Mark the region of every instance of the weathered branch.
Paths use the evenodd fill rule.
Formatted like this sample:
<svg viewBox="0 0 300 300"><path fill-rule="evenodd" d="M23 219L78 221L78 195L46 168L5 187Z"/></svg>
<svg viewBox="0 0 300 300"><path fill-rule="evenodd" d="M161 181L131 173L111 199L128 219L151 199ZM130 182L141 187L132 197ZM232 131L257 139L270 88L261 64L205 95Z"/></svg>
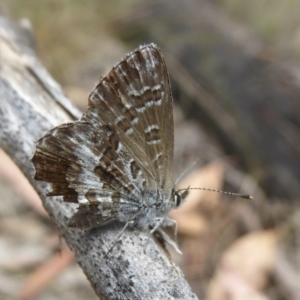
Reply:
<svg viewBox="0 0 300 300"><path fill-rule="evenodd" d="M71 229L66 226L66 222L74 212L75 207L62 202L60 197L46 198L45 194L49 189L48 184L32 180L34 170L30 160L35 150L35 141L53 127L61 123L79 118L81 114L67 99L58 85L51 77L36 57L34 51L23 43L21 29L0 16L0 141L0 145L18 166L40 195L45 208L56 224L70 247L74 251L76 258L92 285L97 295L104 299L197 299L180 272L152 239L147 240L148 234L137 230L127 230L122 238L108 255L104 257L123 225L114 223L101 228L96 228L88 231Z"/></svg>

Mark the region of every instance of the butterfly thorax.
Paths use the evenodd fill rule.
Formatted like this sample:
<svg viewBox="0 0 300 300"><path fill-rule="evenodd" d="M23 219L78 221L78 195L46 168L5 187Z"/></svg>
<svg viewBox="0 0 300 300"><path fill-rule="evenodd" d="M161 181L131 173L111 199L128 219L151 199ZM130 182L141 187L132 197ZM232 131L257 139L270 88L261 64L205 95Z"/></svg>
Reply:
<svg viewBox="0 0 300 300"><path fill-rule="evenodd" d="M158 218L162 218L167 216L168 212L172 209L177 207L176 196L174 189L154 190L146 189L143 194L142 197L140 213L136 217L135 223L136 221L140 226L144 227L150 225L148 224L153 224L153 221Z"/></svg>

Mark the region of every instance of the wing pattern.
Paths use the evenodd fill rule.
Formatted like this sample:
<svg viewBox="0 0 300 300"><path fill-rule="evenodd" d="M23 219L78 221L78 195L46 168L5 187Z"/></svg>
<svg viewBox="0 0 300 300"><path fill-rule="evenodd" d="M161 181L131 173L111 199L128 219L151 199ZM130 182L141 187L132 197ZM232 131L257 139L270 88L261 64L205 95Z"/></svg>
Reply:
<svg viewBox="0 0 300 300"><path fill-rule="evenodd" d="M32 159L36 169L35 179L51 183L52 189L48 196L62 195L65 202L76 202L80 204L78 210L70 221L69 226L84 228L97 226L114 219L125 221L131 220L144 207L145 191L151 191L151 194L156 200L167 194L160 191L173 190L173 161L174 137L172 99L169 80L164 60L160 51L154 43L140 47L128 55L110 71L108 75L102 78L89 97L88 109L81 119L75 122L61 125L51 130L37 142L36 151Z"/></svg>

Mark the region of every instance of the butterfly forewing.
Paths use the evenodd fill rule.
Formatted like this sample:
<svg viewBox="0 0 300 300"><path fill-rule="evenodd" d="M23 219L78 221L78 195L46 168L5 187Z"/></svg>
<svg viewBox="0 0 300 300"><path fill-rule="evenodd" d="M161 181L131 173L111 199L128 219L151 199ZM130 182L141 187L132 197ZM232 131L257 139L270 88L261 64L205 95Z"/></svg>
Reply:
<svg viewBox="0 0 300 300"><path fill-rule="evenodd" d="M138 164L143 170L147 182L146 188L157 187L155 188L173 187L172 171L173 157L173 130L173 121L172 98L170 88L169 80L164 60L160 51L156 46L152 44L140 48L128 55L125 59L115 66L109 74L101 80L90 96L90 108L86 113L88 119L92 118L96 121L110 126ZM98 113L101 109L104 113Z"/></svg>
<svg viewBox="0 0 300 300"><path fill-rule="evenodd" d="M173 147L174 149L172 99L169 80L164 60L160 51L155 44L148 44L141 47L129 54L102 79L90 95L88 108L81 120L59 126L50 131L38 141L36 152L32 160L36 169L35 179L52 183L52 192L48 195L62 195L65 201L80 203L79 209L70 222L70 226L85 228L97 226L114 219L118 219L125 222L130 220L144 208L140 203L145 203L145 191L153 191L153 201L161 195L169 197L173 188Z"/></svg>

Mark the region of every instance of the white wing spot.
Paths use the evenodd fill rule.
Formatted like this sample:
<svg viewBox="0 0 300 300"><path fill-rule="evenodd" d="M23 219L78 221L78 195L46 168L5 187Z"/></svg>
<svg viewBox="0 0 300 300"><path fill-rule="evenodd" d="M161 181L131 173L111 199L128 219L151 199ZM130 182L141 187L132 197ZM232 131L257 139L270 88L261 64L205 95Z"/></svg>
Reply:
<svg viewBox="0 0 300 300"><path fill-rule="evenodd" d="M135 109L140 113L143 113L145 111L146 107L144 106L140 107Z"/></svg>
<svg viewBox="0 0 300 300"><path fill-rule="evenodd" d="M144 94L146 92L144 91L150 90L150 87L148 86L144 86L140 91L141 94Z"/></svg>
<svg viewBox="0 0 300 300"><path fill-rule="evenodd" d="M78 203L83 204L89 203L88 199L84 196L86 195L80 194L78 196Z"/></svg>
<svg viewBox="0 0 300 300"><path fill-rule="evenodd" d="M153 106L154 103L156 103L152 100L150 100L146 102L145 105L147 108Z"/></svg>
<svg viewBox="0 0 300 300"><path fill-rule="evenodd" d="M131 122L132 125L136 124L137 122L138 124L139 118L137 117L135 117Z"/></svg>
<svg viewBox="0 0 300 300"><path fill-rule="evenodd" d="M157 125L152 125L148 126L145 130L145 133L149 133L150 132L154 129L159 130L159 126Z"/></svg>
<svg viewBox="0 0 300 300"><path fill-rule="evenodd" d="M161 88L161 84L159 84L155 85L152 89L154 91L160 90Z"/></svg>
<svg viewBox="0 0 300 300"><path fill-rule="evenodd" d="M143 95L146 91L150 90L150 87L149 86L145 86L139 91L135 89L131 89L131 92L130 90L129 95L138 97Z"/></svg>
<svg viewBox="0 0 300 300"><path fill-rule="evenodd" d="M128 128L125 132L126 135L129 135L133 133L133 129L132 128Z"/></svg>
<svg viewBox="0 0 300 300"><path fill-rule="evenodd" d="M159 139L157 140L155 140L147 141L147 144L150 145L160 144L161 142L161 140Z"/></svg>
<svg viewBox="0 0 300 300"><path fill-rule="evenodd" d="M154 163L162 156L162 152L161 152L157 154L152 161L152 163Z"/></svg>
<svg viewBox="0 0 300 300"><path fill-rule="evenodd" d="M115 121L115 125L117 125L122 121L125 119L123 115L122 115L118 117L117 117Z"/></svg>
<svg viewBox="0 0 300 300"><path fill-rule="evenodd" d="M162 100L160 99L154 102L154 104L158 106L160 106L162 104Z"/></svg>

